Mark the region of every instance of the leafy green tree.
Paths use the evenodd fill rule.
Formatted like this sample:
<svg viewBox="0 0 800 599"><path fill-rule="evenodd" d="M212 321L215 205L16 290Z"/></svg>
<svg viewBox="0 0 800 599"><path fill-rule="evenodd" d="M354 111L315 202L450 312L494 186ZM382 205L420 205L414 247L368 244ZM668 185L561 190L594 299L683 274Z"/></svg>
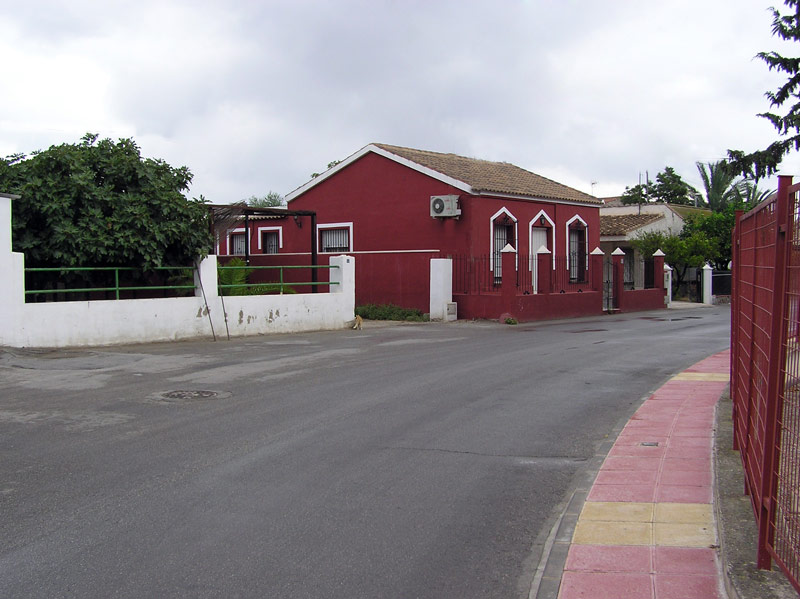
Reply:
<svg viewBox="0 0 800 599"><path fill-rule="evenodd" d="M756 56L767 64L769 69L785 74L789 79L774 92L765 92L772 109L778 109L790 104L783 114L768 112L757 115L770 121L778 132L779 139L770 144L766 149L748 153L738 150L728 150L728 158L733 171L757 179L774 174L783 158L791 151L800 149L800 90L800 58L783 56L775 51L758 53ZM786 15L774 7L770 9L773 15L772 33L784 41L795 42L800 41L800 0L783 0L788 10Z"/></svg>
<svg viewBox="0 0 800 599"><path fill-rule="evenodd" d="M666 245L665 254L672 256L672 265L677 274L675 289L679 288L685 277L688 268L693 267L698 268L704 266L707 262L712 260L717 253L717 249L713 240L700 231L684 232L677 239L671 238Z"/></svg>
<svg viewBox="0 0 800 599"><path fill-rule="evenodd" d="M653 197L655 201L673 204L686 205L694 205L699 195L696 189L684 181L679 174L676 173L672 167L666 166L664 170L656 175L656 182L653 188Z"/></svg>
<svg viewBox="0 0 800 599"><path fill-rule="evenodd" d="M643 256L647 258L651 257L656 250L661 249L665 255L664 262L673 268L673 292L676 292L684 280L689 267L700 267L713 257L716 251L713 241L709 239L700 231L693 231L685 235L666 234L662 232L644 232L632 241L633 246L641 252Z"/></svg>
<svg viewBox="0 0 800 599"><path fill-rule="evenodd" d="M697 190L683 180L672 167L666 166L663 171L657 174L655 182L647 181L632 187L627 187L620 198L624 205L643 204L654 202L660 202L685 205L694 205L696 200L699 196Z"/></svg>
<svg viewBox="0 0 800 599"><path fill-rule="evenodd" d="M132 139L98 140L98 135L88 134L77 143L53 146L30 156L17 155L0 160L0 189L22 196L13 205L13 250L24 253L28 266L126 266L143 267L188 265L196 258L206 255L212 246L208 210L202 197L198 200L188 200L184 195L193 177L186 167L173 168L162 160L142 158L139 148Z"/></svg>
<svg viewBox="0 0 800 599"><path fill-rule="evenodd" d="M260 207L264 208L269 207L278 207L286 205L284 199L278 192L270 191L264 196L260 197L252 196L246 200L246 204L251 207Z"/></svg>
<svg viewBox="0 0 800 599"><path fill-rule="evenodd" d="M697 162L696 165L703 184L705 200L711 210L717 212L723 211L728 205L737 201L743 192L743 182L735 171L724 161L704 163Z"/></svg>
<svg viewBox="0 0 800 599"><path fill-rule="evenodd" d="M665 243L666 234L659 231L651 231L647 232L640 232L632 241L633 247L639 251L644 258L651 258L655 252L659 249L663 251L663 247ZM669 264L666 255L665 257L665 263Z"/></svg>
<svg viewBox="0 0 800 599"><path fill-rule="evenodd" d="M716 270L726 270L732 257L731 238L735 220L735 210L742 206L738 204L729 204L723 211L688 215L681 234L686 237L696 234L703 236L711 242L713 250L712 254L707 256L708 261L712 261Z"/></svg>
<svg viewBox="0 0 800 599"><path fill-rule="evenodd" d="M621 197L621 201L623 205L640 205L650 203L653 193L652 186L649 182L644 184L638 184L632 188L627 186Z"/></svg>

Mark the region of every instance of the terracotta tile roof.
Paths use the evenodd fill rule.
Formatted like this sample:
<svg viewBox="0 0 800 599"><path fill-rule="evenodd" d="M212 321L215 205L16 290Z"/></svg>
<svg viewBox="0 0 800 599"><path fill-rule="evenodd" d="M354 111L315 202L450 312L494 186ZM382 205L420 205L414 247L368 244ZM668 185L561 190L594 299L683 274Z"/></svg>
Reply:
<svg viewBox="0 0 800 599"><path fill-rule="evenodd" d="M620 215L612 215L608 216L601 213L600 222L600 236L619 236L626 235L635 230L664 218L663 214L642 214Z"/></svg>
<svg viewBox="0 0 800 599"><path fill-rule="evenodd" d="M509 163L501 162L494 162L461 156L414 149L383 144L372 144L393 154L467 184L477 193L495 193L516 195L601 205L601 201L595 197L546 178Z"/></svg>

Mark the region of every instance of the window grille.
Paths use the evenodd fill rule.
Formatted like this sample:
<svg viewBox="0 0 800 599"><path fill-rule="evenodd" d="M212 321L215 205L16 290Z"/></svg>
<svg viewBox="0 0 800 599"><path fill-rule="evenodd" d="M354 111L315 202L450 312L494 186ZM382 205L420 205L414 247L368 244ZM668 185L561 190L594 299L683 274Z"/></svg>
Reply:
<svg viewBox="0 0 800 599"><path fill-rule="evenodd" d="M493 240L494 244L493 249L493 265L495 285L500 285L502 278L502 250L508 243L514 245L514 232L513 225L495 222Z"/></svg>
<svg viewBox="0 0 800 599"><path fill-rule="evenodd" d="M261 238L262 242L262 250L264 254L277 254L279 250L279 236L277 231L264 231Z"/></svg>
<svg viewBox="0 0 800 599"><path fill-rule="evenodd" d="M230 242L229 255L245 255L245 242L246 238L244 233L232 233L230 236Z"/></svg>
<svg viewBox="0 0 800 599"><path fill-rule="evenodd" d="M320 247L322 252L346 252L351 251L350 247L349 230L345 228L333 228L329 229L321 229L320 234Z"/></svg>
<svg viewBox="0 0 800 599"><path fill-rule="evenodd" d="M569 260L570 278L570 282L585 282L586 274L585 228L572 228L569 232L570 262Z"/></svg>

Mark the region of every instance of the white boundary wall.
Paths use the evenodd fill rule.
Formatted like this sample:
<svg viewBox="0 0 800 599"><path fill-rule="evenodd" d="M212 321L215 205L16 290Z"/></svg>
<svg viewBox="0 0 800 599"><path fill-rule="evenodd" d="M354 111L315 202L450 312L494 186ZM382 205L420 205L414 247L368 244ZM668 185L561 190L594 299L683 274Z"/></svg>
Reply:
<svg viewBox="0 0 800 599"><path fill-rule="evenodd" d="M316 293L252 296L217 296L217 259L212 254L198 264L196 297L152 299L25 303L24 288L24 255L11 251L11 198L0 196L0 273L4 282L0 287L0 346L25 347L55 347L101 345L174 340L212 336L212 328L218 339L237 336L345 328L354 318L355 292L355 259L349 255L331 257L330 280L339 284L330 286L330 293ZM205 300L199 284L205 291Z"/></svg>

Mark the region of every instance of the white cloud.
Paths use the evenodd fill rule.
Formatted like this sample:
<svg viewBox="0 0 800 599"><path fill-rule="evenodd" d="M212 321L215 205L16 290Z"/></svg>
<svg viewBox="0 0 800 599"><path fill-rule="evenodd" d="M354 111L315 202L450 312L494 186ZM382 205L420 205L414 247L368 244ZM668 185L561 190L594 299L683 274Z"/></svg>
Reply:
<svg viewBox="0 0 800 599"><path fill-rule="evenodd" d="M0 18L0 75L5 85L0 97L0 154L35 150L54 143L73 142L88 130L112 137L134 136L145 154L189 167L195 175L191 193L224 203L274 190L285 193L304 183L310 174L374 141L510 161L588 192L611 196L636 183L639 171L654 175L668 164L697 186L695 162L721 159L728 148L757 149L775 138L771 125L754 115L769 108L762 94L782 81L753 56L760 50L784 47L771 36L768 4L745 0L667 0L659 3L613 0L596 3L503 0L491 3L470 0L298 2L116 2L101 4L86 2L28 2ZM787 160L785 170L800 172L800 159Z"/></svg>

